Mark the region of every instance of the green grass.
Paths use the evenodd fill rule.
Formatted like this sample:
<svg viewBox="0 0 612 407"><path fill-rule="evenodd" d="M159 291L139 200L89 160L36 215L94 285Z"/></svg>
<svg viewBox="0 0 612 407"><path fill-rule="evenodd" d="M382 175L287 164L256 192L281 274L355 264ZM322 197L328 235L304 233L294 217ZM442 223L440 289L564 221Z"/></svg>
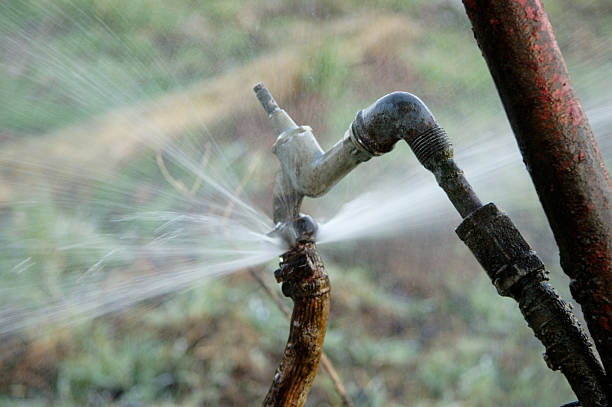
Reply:
<svg viewBox="0 0 612 407"><path fill-rule="evenodd" d="M9 13L0 13L0 31L13 39L23 29L46 52L54 48L73 70L59 73L56 66L25 57L4 61L0 71L0 99L11 101L0 113L0 132L11 135L30 136L49 132L107 111L161 95L228 71L286 42L295 28L308 22L310 28L356 11L404 13L420 28L413 42L398 54L415 78L413 91L428 101L455 140L476 136L462 133L465 121L478 122L482 129L496 128L501 109L486 67L461 11L444 4L382 0L376 2L319 0L314 2L266 0L262 2L178 0L171 3L160 0L56 0L48 7L35 0L12 2ZM549 371L541 358L542 346L534 339L513 301L499 297L484 273L467 261L468 252L458 249L451 265L434 247L427 252L418 238L407 237L401 244L416 265L386 263L395 253L386 247L357 243L350 251L334 253L327 262L334 294L325 350L334 361L356 406L505 406L558 405L575 399L560 373ZM121 313L65 328L57 334L63 352L48 352L50 367L41 360L20 360L42 376L39 381L15 377L13 384L0 386L0 406L167 405L252 405L262 400L288 333L287 321L247 274L206 282L187 291L148 301ZM88 267L113 247L120 246L117 226L108 220L127 214L133 205L144 211L160 211L176 207L176 202L164 192L172 192L151 155L142 155L111 179L85 186L74 199L125 205L62 205L51 192L41 195L35 205L14 202L0 216L4 242L39 242L16 247L9 257L0 259L5 285L27 287L0 298L3 304L26 299L34 306L62 296L61 282ZM328 140L338 140L358 110L378 97L358 88L368 67L348 65L341 57L338 42L332 41L303 57L304 68L298 95L312 98L321 106L313 108ZM307 405L340 405L327 376L320 372ZM551 5L552 16L572 15L588 26L593 8L577 11L561 0ZM145 174L155 193L142 203L137 189L122 193L108 186L143 188L138 174ZM100 248L68 252L61 248L90 239L100 239ZM268 197L271 178L247 185L250 194ZM151 236L156 225L134 221L132 234ZM605 14L593 27L594 35L610 37ZM536 242L546 226L542 219L527 223ZM189 186L192 181L184 170L167 163L174 176ZM11 273L17 258L32 262L26 273ZM247 171L249 162L242 160L233 168L238 179ZM371 260L355 265L354 252L369 252ZM105 265L110 269L128 268L129 256L124 261ZM271 285L273 265L267 266L266 277ZM90 73L85 82L77 79L80 72ZM0 44L15 51L5 37ZM554 278L555 284L565 286L568 281ZM263 171L272 172L272 165L265 162ZM38 337L34 329L24 339ZM405 160L400 153L388 160ZM475 111L474 103L488 106Z"/></svg>

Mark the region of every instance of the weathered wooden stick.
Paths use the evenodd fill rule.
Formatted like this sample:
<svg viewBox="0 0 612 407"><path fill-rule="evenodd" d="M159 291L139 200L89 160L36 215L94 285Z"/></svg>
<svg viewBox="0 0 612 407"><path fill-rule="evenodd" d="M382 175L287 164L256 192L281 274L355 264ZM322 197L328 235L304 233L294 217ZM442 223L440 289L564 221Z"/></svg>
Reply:
<svg viewBox="0 0 612 407"><path fill-rule="evenodd" d="M283 255L279 270L275 272L276 280L283 283L282 288L283 294L291 298L294 304L290 325L290 332L283 356L274 376L273 382L263 403L264 407L298 407L304 404L315 377L322 354L323 341L325 336L330 303L330 291L329 280L321 259L317 253L314 241L299 241L295 247Z"/></svg>
<svg viewBox="0 0 612 407"><path fill-rule="evenodd" d="M340 378L333 364L324 351L322 354L320 363L328 374L333 383L337 393L341 399L343 407L352 407L354 406L348 395ZM281 312L286 316L288 320L291 320L291 312L281 299L276 292L269 287L255 268L249 268L248 270L252 276L262 287L268 295L275 303Z"/></svg>

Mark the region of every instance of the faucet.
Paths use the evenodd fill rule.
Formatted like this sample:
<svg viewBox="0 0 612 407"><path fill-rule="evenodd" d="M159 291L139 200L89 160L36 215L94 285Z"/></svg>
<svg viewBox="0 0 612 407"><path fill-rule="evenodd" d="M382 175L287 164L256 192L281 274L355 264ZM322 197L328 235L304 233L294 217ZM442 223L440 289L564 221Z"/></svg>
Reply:
<svg viewBox="0 0 612 407"><path fill-rule="evenodd" d="M269 116L270 125L278 136L272 150L281 163L274 189L274 213L275 229L292 248L296 243L296 237L300 234L314 241L317 226L311 219L301 220L299 210L304 196L315 197L321 196L360 163L391 151L399 140L405 140L421 164L434 175L436 180L463 219L456 232L482 266L500 295L510 297L517 301L526 321L546 348L545 359L552 370L561 370L580 400L598 399L600 403L591 405L606 405L605 378L602 368L592 350L585 334L573 315L569 306L549 283L545 266L520 233L509 217L498 209L494 203L482 204L453 158L453 148L445 132L426 105L416 96L406 92L392 92L358 113L342 138L327 152L322 151L309 126L298 126L284 110L280 109L267 89L260 83L253 88L259 100Z"/></svg>
<svg viewBox="0 0 612 407"><path fill-rule="evenodd" d="M256 95L268 116L270 125L278 138L271 149L281 163L281 168L276 176L273 201L273 218L276 226L274 230L280 234L291 247L297 235L291 226L294 220L300 216L300 207L304 197L319 197L331 189L334 185L354 168L361 163L392 150L396 142L403 139L412 147L418 158L427 168L434 168L433 163L437 162L441 157L450 162L443 170L453 169L452 151L446 134L425 104L417 97L407 92L393 92L383 97L367 108L360 111L341 139L326 152L322 150L309 126L298 126L291 118L285 110L281 109L262 82L253 87ZM474 207L469 205L465 207L461 206L461 212L469 213ZM473 203L475 195L471 195L468 202ZM441 178L445 172L440 170ZM461 198L457 202L466 202Z"/></svg>

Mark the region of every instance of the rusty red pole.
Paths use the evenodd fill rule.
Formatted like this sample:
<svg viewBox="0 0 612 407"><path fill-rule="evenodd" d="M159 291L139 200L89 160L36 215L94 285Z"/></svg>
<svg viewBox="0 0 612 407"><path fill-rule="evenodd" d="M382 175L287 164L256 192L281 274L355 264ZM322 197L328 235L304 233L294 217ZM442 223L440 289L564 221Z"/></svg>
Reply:
<svg viewBox="0 0 612 407"><path fill-rule="evenodd" d="M571 81L562 55L556 42L550 23L540 0L462 0L472 24L475 37L492 74L524 159L558 244L563 269L572 279L570 286L574 297L580 304L610 381L612 370L612 183L604 165L589 124Z"/></svg>

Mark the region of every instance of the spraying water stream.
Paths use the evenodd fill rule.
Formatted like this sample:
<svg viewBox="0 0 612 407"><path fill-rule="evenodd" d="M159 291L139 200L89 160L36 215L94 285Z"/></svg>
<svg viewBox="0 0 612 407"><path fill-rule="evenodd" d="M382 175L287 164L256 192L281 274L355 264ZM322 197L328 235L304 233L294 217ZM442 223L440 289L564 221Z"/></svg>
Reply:
<svg viewBox="0 0 612 407"><path fill-rule="evenodd" d="M0 159L3 180L0 189L1 243L0 339L43 324L62 326L124 309L140 301L188 288L199 281L268 262L285 250L281 242L266 235L274 226L262 205L269 205L252 186L254 180L272 183L271 134L251 134L248 140L227 140L227 135L214 136L205 126L208 116L196 121L182 113L154 121L145 113L170 111L177 102L193 107L193 116L206 115L201 100L188 91L150 99L184 87L188 81L165 66L162 54L139 52L136 40L117 33L101 16L88 14L75 3L44 1L28 10L1 3L0 31L8 34L2 42L4 79L1 97L7 106L5 114L14 117L6 134ZM356 239L397 234L406 229L449 227L459 219L429 174L417 167L407 149L397 148L389 168L372 161L326 198L314 215L322 220L319 241L323 245ZM475 141L456 144L457 158L477 189L509 210L536 201L516 147L506 127ZM587 64L581 67L588 80L581 82L586 94L597 94L584 103L607 162L612 158L612 102L598 86L609 71L604 64L597 70ZM64 103L71 116L62 122L56 119L54 102L39 106L36 100L28 100L25 108L38 108L42 120L31 124L22 106L9 104L10 94L18 91L11 79L32 85L54 90L57 104ZM43 27L19 26L27 13L34 11L43 15L59 16L83 35L78 43L71 36L66 46L44 41L44 29L59 30L60 26ZM130 69L119 77L110 63L91 64L99 47L94 30L99 30ZM455 133L479 132L479 123L450 117L446 125L453 140ZM240 90L238 111L257 107L248 85ZM98 142L85 139L99 132L112 135ZM21 135L51 133L25 142ZM388 181L379 181L390 169L396 175ZM61 125L73 125L68 131L51 132ZM155 89L146 92L139 84L147 82ZM94 121L82 126L74 124L92 117ZM41 75L33 67L49 66ZM602 44L602 56L610 50ZM504 120L498 108L499 123Z"/></svg>

